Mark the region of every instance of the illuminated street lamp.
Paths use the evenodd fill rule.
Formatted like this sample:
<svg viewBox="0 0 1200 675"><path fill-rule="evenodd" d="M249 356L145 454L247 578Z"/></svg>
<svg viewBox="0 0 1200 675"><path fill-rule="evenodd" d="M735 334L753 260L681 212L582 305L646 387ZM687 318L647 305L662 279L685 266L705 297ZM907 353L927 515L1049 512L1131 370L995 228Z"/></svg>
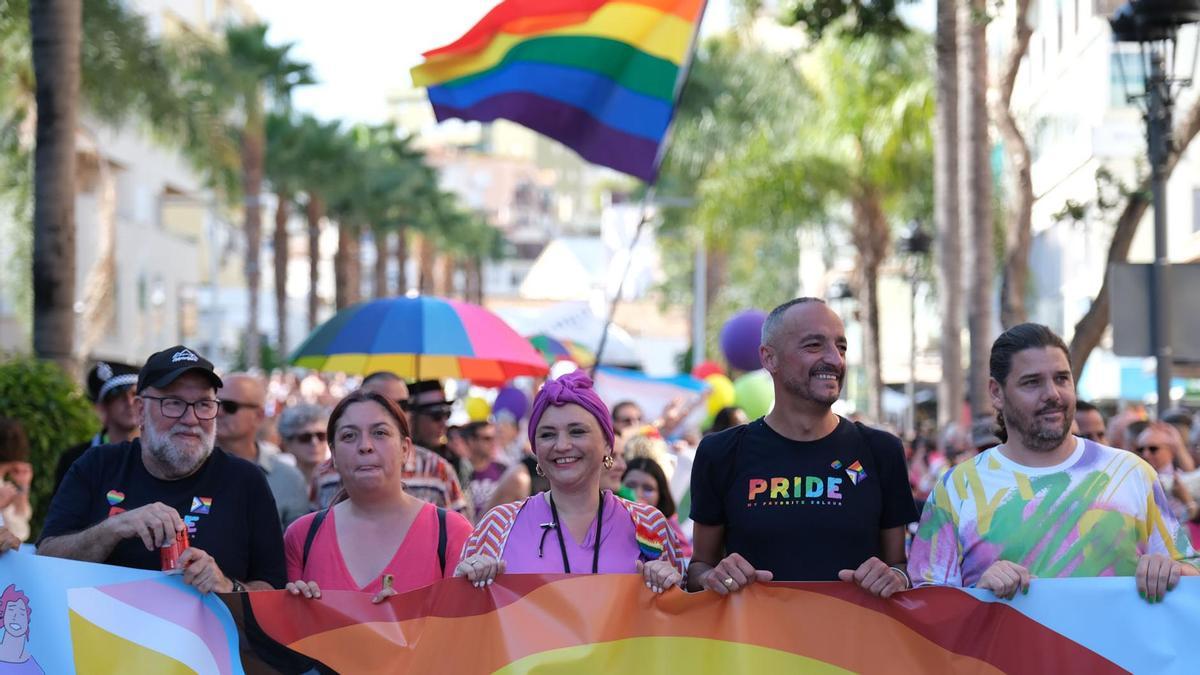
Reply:
<svg viewBox="0 0 1200 675"><path fill-rule="evenodd" d="M1178 90L1191 84L1191 75L1195 69L1197 51L1193 50L1186 78L1175 77L1178 31L1183 26L1200 21L1200 0L1133 0L1118 8L1110 20L1114 41L1137 43L1140 48L1138 63L1140 71L1137 75L1145 85L1144 91L1127 96L1130 103L1139 103L1146 123L1154 216L1154 244L1155 254L1152 272L1150 311L1151 320L1150 333L1157 365L1158 416L1171 407L1170 391L1173 354L1170 338L1169 305L1169 262L1168 258L1165 185L1167 161L1171 148L1172 111ZM1117 58L1117 63L1125 92L1129 90L1130 83L1124 70L1123 59ZM1200 50L1200 39L1195 47Z"/></svg>

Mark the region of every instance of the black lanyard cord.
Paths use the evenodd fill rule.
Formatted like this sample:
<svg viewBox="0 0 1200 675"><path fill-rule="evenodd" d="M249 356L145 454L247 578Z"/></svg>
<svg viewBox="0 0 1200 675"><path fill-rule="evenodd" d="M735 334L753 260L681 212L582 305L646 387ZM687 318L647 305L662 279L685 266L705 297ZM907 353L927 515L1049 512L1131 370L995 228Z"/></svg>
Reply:
<svg viewBox="0 0 1200 675"><path fill-rule="evenodd" d="M549 497L553 520L553 526L557 533L565 573L571 573L563 532L564 527L560 521L552 492ZM596 518L596 528L593 555L592 574L597 574L601 540L602 523L605 501L603 492L601 491ZM543 541L547 532L543 530Z"/></svg>

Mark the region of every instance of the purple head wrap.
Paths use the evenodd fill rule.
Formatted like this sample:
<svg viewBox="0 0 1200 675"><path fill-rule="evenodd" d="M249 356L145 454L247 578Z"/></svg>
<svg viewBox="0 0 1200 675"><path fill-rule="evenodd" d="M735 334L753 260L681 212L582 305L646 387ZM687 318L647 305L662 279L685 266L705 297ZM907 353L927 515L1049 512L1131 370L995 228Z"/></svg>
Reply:
<svg viewBox="0 0 1200 675"><path fill-rule="evenodd" d="M528 435L532 447L536 447L535 432L541 416L549 406L559 407L572 403L581 406L595 417L610 448L614 445L614 433L610 411L593 388L593 381L582 371L573 371L553 380L547 381L536 395L533 405L528 426Z"/></svg>

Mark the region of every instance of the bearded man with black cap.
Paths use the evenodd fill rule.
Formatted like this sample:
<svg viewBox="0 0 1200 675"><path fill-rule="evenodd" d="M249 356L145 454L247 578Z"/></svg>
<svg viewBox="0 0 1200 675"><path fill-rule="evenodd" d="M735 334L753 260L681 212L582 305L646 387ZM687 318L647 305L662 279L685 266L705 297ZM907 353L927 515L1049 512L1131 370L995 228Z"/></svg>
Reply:
<svg viewBox="0 0 1200 675"><path fill-rule="evenodd" d="M177 558L183 580L201 592L234 592L283 586L285 574L281 528L270 489L261 471L254 464L215 448L215 420L220 405L215 393L223 385L210 362L181 345L151 355L139 373L134 410L141 424L141 439L91 448L68 471L51 504L38 546L38 554L145 569L160 569L160 549L171 546L185 530L190 546Z"/></svg>
<svg viewBox="0 0 1200 675"><path fill-rule="evenodd" d="M135 387L138 377L138 368L128 364L100 361L89 370L86 381L87 393L102 424L101 430L89 440L67 449L60 456L55 472L54 492L56 492L71 465L92 447L114 443L121 443L137 437L139 422L134 412Z"/></svg>

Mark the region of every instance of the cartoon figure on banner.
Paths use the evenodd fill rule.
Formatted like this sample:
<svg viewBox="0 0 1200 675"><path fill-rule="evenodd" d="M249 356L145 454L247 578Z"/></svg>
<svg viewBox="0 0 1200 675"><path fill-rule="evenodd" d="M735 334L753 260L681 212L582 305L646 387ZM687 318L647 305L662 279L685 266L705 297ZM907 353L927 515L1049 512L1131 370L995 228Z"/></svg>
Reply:
<svg viewBox="0 0 1200 675"><path fill-rule="evenodd" d="M35 674L40 675L45 673L29 652L29 637L31 610L28 597L14 585L10 583L0 596L0 606L3 610L3 633L0 639L0 674Z"/></svg>

